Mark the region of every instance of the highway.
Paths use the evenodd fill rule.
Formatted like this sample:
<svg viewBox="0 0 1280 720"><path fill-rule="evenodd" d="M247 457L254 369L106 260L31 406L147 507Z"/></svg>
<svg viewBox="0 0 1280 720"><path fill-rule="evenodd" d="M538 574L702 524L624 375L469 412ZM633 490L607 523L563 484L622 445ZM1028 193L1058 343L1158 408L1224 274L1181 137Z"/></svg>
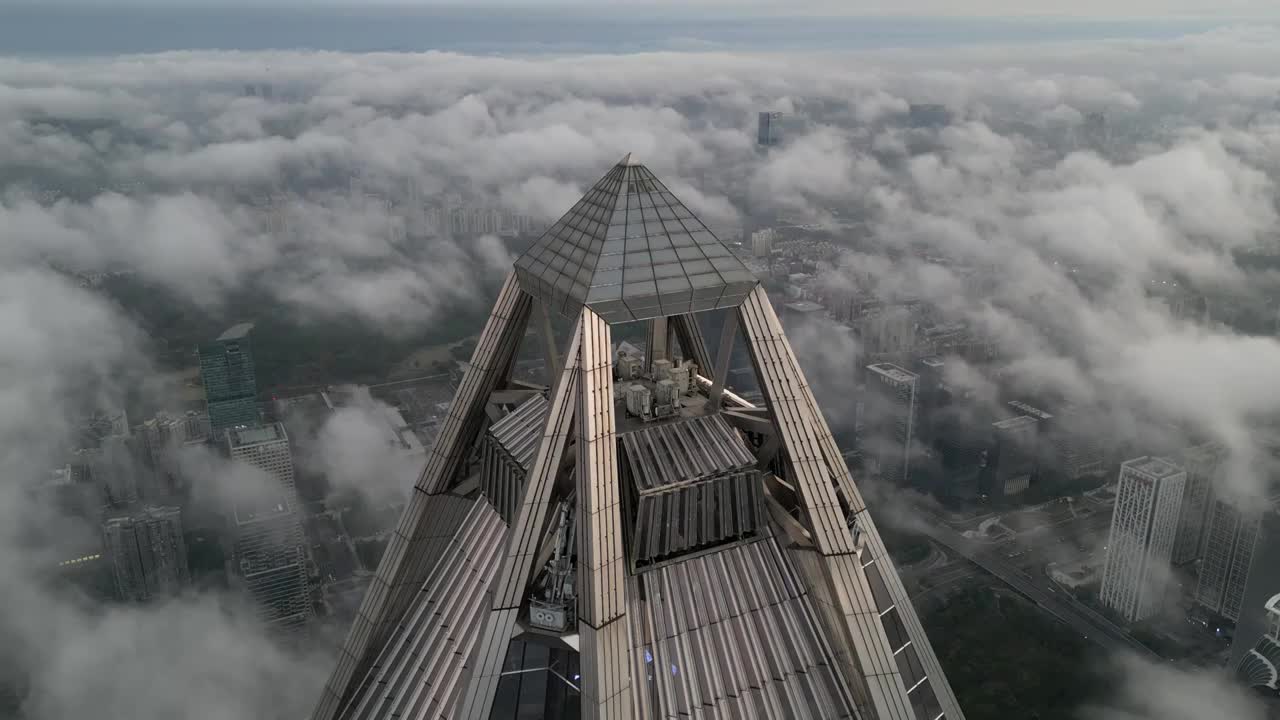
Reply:
<svg viewBox="0 0 1280 720"><path fill-rule="evenodd" d="M971 540L947 526L941 518L923 511L926 516L926 527L921 531L935 542L967 559L1019 592L1090 640L1113 652L1129 651L1151 660L1160 660L1158 655L1128 635L1124 630L1062 590L1045 575L1031 576L1003 558L998 547Z"/></svg>

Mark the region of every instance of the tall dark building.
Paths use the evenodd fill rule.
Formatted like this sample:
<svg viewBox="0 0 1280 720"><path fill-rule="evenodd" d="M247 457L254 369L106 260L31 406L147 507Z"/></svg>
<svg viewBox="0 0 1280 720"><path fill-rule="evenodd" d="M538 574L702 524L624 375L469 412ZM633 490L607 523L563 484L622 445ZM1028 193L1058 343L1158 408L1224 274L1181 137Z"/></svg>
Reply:
<svg viewBox="0 0 1280 720"><path fill-rule="evenodd" d="M1029 488L1039 472L1038 421L1036 417L1028 415L1021 415L992 423L992 441L983 490L988 495L997 497L1021 494Z"/></svg>
<svg viewBox="0 0 1280 720"><path fill-rule="evenodd" d="M781 120L784 115L780 112L759 112L758 117L757 144L766 147L778 145L781 141Z"/></svg>
<svg viewBox="0 0 1280 720"><path fill-rule="evenodd" d="M1241 603L1228 666L1239 672L1246 671L1261 658L1267 660L1270 672L1263 683L1256 677L1249 681L1256 687L1267 684L1274 693L1277 688L1276 666L1280 663L1280 649L1267 642L1267 636L1273 633L1274 611L1280 601L1280 551L1280 514L1274 509L1274 497L1270 508L1262 514L1250 559L1248 576L1242 592Z"/></svg>
<svg viewBox="0 0 1280 720"><path fill-rule="evenodd" d="M201 375L206 397L211 433L222 435L226 429L246 425L256 425L259 421L256 380L249 334L253 327L252 323L241 323L230 328L214 341L201 346L199 352Z"/></svg>
<svg viewBox="0 0 1280 720"><path fill-rule="evenodd" d="M104 545L112 567L117 595L122 601L145 601L163 595L176 593L188 584L190 579L186 548L179 509L175 507L150 507L129 516L110 518L103 525Z"/></svg>
<svg viewBox="0 0 1280 720"><path fill-rule="evenodd" d="M891 483L902 484L908 481L910 475L917 411L917 399L918 375L888 362L867 366L865 421L866 432L862 443L864 456L871 458L880 476Z"/></svg>

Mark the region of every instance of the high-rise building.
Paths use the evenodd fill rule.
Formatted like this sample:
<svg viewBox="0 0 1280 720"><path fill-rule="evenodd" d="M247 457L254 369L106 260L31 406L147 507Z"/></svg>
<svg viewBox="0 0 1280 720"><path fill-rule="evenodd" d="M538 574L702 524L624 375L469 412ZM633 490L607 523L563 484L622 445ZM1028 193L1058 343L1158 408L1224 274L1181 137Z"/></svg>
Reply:
<svg viewBox="0 0 1280 720"><path fill-rule="evenodd" d="M939 412L945 405L947 400L947 393L945 389L945 359L937 357L928 357L920 360L916 368L919 379L917 390L917 424L915 434L921 446L927 450L931 450L935 439Z"/></svg>
<svg viewBox="0 0 1280 720"><path fill-rule="evenodd" d="M178 592L189 583L190 578L180 510L175 507L161 507L151 506L128 516L109 518L103 524L104 548L112 567L117 596L121 600L139 602Z"/></svg>
<svg viewBox="0 0 1280 720"><path fill-rule="evenodd" d="M864 455L872 460L877 473L887 481L900 484L909 479L917 409L917 395L918 375L892 364L881 363L868 366L866 383L867 399L863 424L865 437L862 443Z"/></svg>
<svg viewBox="0 0 1280 720"><path fill-rule="evenodd" d="M1188 474L1180 511L1179 524L1172 560L1175 565L1187 564L1200 558L1203 547L1214 481L1226 450L1220 444L1207 443L1186 449L1183 454L1183 463Z"/></svg>
<svg viewBox="0 0 1280 720"><path fill-rule="evenodd" d="M761 146L768 147L778 145L782 140L781 123L783 113L774 111L775 112L758 112L757 144Z"/></svg>
<svg viewBox="0 0 1280 720"><path fill-rule="evenodd" d="M1263 513L1261 508L1241 507L1243 501L1223 496L1217 496L1211 501L1203 550L1203 556L1196 592L1196 601L1207 609L1233 622L1237 621L1240 614Z"/></svg>
<svg viewBox="0 0 1280 720"><path fill-rule="evenodd" d="M1027 490L1039 472L1038 419L1030 415L1021 415L992 423L992 442L986 474L985 493L994 496L1017 495Z"/></svg>
<svg viewBox="0 0 1280 720"><path fill-rule="evenodd" d="M107 505L117 508L127 507L137 502L139 497L139 488L148 484L144 479L144 474L150 471L143 464L143 450L140 440L131 435L113 435L102 439L98 447L83 451L83 455L88 464L93 483L99 487Z"/></svg>
<svg viewBox="0 0 1280 720"><path fill-rule="evenodd" d="M255 602L262 619L275 628L294 629L304 625L313 616L306 564L306 552L298 513L294 471L287 434L282 424L274 423L266 426L234 428L227 432L227 443L230 456L259 470L262 474L244 484L249 486L242 492L233 509L234 560L237 573Z"/></svg>
<svg viewBox="0 0 1280 720"><path fill-rule="evenodd" d="M916 347L918 326L915 312L909 307L900 305L883 308L876 312L870 313L859 319L856 324L864 355L869 359L878 360L888 357L904 358Z"/></svg>
<svg viewBox="0 0 1280 720"><path fill-rule="evenodd" d="M1069 405L1058 410L1056 419L1048 438L1053 450L1055 462L1068 480L1079 480L1086 477L1103 477L1106 473L1106 454L1100 445L1086 413L1079 407Z"/></svg>
<svg viewBox="0 0 1280 720"><path fill-rule="evenodd" d="M951 113L945 105L929 103L913 103L909 105L907 120L913 128L928 129L940 129L951 123Z"/></svg>
<svg viewBox="0 0 1280 720"><path fill-rule="evenodd" d="M1250 565L1231 647L1228 668L1234 669L1237 676L1256 690L1275 695L1280 684L1277 669L1280 665L1280 633L1277 629L1277 617L1280 606L1280 514L1275 509L1275 497L1260 517L1256 542Z"/></svg>
<svg viewBox="0 0 1280 720"><path fill-rule="evenodd" d="M256 380L249 334L253 327L252 323L241 323L230 328L213 342L204 344L199 349L201 376L204 386L211 432L220 438L228 428L257 425L259 421Z"/></svg>
<svg viewBox="0 0 1280 720"><path fill-rule="evenodd" d="M1102 582L1100 598L1103 604L1114 609L1127 620L1133 622L1149 617L1162 607L1170 573L1170 564L1186 472L1167 458L1141 457L1124 462L1121 466Z"/></svg>
<svg viewBox="0 0 1280 720"><path fill-rule="evenodd" d="M776 235L776 231L770 227L752 232L751 237L753 256L757 258L768 258L773 252Z"/></svg>
<svg viewBox="0 0 1280 720"><path fill-rule="evenodd" d="M753 274L650 172L628 155L523 254L503 286L408 507L385 553L313 717L317 720L447 717L471 720L562 717L567 704L582 718L750 717L811 719L960 720L963 715L770 302ZM614 385L613 327L634 322L648 326L647 365L627 386L656 387L655 364L680 352L702 371L676 413L636 417ZM573 328L550 361L559 369L550 388L533 387L509 377L535 303L564 317ZM725 387L734 346L744 348L758 377L759 405ZM701 334L700 312L724 320L714 356Z"/></svg>

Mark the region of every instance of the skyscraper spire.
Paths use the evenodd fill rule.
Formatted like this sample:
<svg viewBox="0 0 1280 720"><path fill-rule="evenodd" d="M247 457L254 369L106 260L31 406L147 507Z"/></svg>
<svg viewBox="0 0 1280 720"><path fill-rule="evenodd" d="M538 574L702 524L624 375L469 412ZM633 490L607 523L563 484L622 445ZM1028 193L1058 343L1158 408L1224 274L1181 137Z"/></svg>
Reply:
<svg viewBox="0 0 1280 720"><path fill-rule="evenodd" d="M747 717L962 720L959 707L764 291L743 264L650 172L628 153L518 260L494 307L423 473L354 623L314 719L510 718L526 684L537 682L546 704L529 717L561 717L569 704L587 718ZM549 387L534 387L510 378L534 305L574 321L570 337L557 343L549 322L534 323L557 358ZM731 349L742 341L750 357L765 401L754 406L725 387ZM644 361L613 349L612 325L645 321L648 339ZM709 311L723 314L721 342L714 357L703 342L698 318ZM537 655L532 668L517 661Z"/></svg>

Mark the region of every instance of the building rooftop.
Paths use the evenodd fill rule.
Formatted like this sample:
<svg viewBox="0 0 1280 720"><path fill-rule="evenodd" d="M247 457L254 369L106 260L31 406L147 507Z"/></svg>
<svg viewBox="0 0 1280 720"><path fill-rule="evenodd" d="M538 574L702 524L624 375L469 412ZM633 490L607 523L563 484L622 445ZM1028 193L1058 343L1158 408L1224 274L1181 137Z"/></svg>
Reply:
<svg viewBox="0 0 1280 720"><path fill-rule="evenodd" d="M932 369L937 369L945 366L945 362L942 358L936 357L930 357L922 360L921 364Z"/></svg>
<svg viewBox="0 0 1280 720"><path fill-rule="evenodd" d="M581 306L587 306L611 324L737 306L758 283L754 274L632 154L628 154L591 188L566 214L550 227L514 264L521 288L563 315L573 317Z"/></svg>
<svg viewBox="0 0 1280 720"><path fill-rule="evenodd" d="M1032 417L1042 420L1052 419L1053 415L1023 402L1014 400L1007 403L1016 410Z"/></svg>
<svg viewBox="0 0 1280 720"><path fill-rule="evenodd" d="M282 440L287 440L287 435L282 424L278 422L263 426L244 426L233 428L228 431L228 436L231 447L241 447Z"/></svg>
<svg viewBox="0 0 1280 720"><path fill-rule="evenodd" d="M249 322L237 324L228 329L216 339L219 342L242 339L247 336L254 327L254 323Z"/></svg>
<svg viewBox="0 0 1280 720"><path fill-rule="evenodd" d="M783 306L788 310L800 313L809 313L818 312L824 310L823 306L817 303L809 301L799 301L790 303Z"/></svg>
<svg viewBox="0 0 1280 720"><path fill-rule="evenodd" d="M1023 428L1029 426L1033 426L1038 422L1037 418L1024 415L997 421L992 423L993 427L1002 430L1010 430Z"/></svg>
<svg viewBox="0 0 1280 720"><path fill-rule="evenodd" d="M1162 458L1146 456L1123 462L1123 467L1132 469L1154 478L1159 479L1175 475L1184 471L1181 467L1169 460Z"/></svg>
<svg viewBox="0 0 1280 720"><path fill-rule="evenodd" d="M890 363L879 363L868 366L868 370L874 373L881 375L898 382L910 382L919 378L916 374Z"/></svg>

